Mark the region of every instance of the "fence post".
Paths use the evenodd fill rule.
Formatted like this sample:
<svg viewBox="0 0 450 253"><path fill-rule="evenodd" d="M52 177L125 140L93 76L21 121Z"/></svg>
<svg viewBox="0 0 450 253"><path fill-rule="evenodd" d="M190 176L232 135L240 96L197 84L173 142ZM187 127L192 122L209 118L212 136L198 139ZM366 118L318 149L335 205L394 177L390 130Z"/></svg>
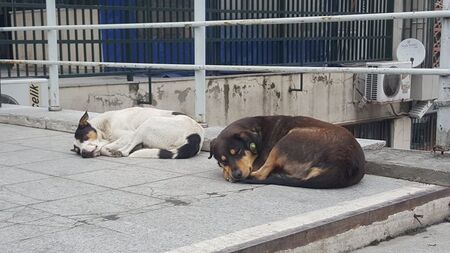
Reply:
<svg viewBox="0 0 450 253"><path fill-rule="evenodd" d="M49 107L48 107L50 111L57 111L61 110L59 98L59 80L58 65L49 65ZM50 30L47 32L48 46L48 61L57 61L58 59L57 30ZM46 0L46 10L47 26L56 26L56 7L55 0Z"/></svg>
<svg viewBox="0 0 450 253"><path fill-rule="evenodd" d="M195 70L195 116L197 121L202 123L206 123L206 119L205 115L206 109L206 90L205 83L206 71L202 69L203 70ZM194 37L195 59L195 65L205 65L206 61L206 55L205 57L206 49L206 29L204 26L194 27ZM205 0L194 0L194 21L205 21L206 11Z"/></svg>
<svg viewBox="0 0 450 253"><path fill-rule="evenodd" d="M440 85L440 89L439 96L437 103L438 107L436 141L436 145L446 146L450 146L450 80L450 76L440 76L439 81ZM446 17L447 18L442 18L441 40L440 57L440 68L445 69L450 69L450 18ZM450 0L443 0L443 10L450 10Z"/></svg>

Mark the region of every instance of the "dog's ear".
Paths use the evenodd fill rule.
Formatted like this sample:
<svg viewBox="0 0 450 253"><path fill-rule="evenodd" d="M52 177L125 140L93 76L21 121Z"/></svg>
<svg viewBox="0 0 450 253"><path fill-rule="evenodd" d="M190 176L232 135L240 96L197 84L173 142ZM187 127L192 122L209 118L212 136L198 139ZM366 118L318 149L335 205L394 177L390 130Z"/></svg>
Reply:
<svg viewBox="0 0 450 253"><path fill-rule="evenodd" d="M69 150L78 154L80 154L80 149L74 145L73 148L73 149Z"/></svg>
<svg viewBox="0 0 450 253"><path fill-rule="evenodd" d="M256 129L249 130L245 130L239 133L240 134L235 134L236 139L241 139L245 144L247 149L249 149L252 153L257 154L261 147L262 140L261 139L261 135L259 129L254 128Z"/></svg>
<svg viewBox="0 0 450 253"><path fill-rule="evenodd" d="M216 141L216 138L214 138L210 143L210 156L207 158L210 159L213 157Z"/></svg>
<svg viewBox="0 0 450 253"><path fill-rule="evenodd" d="M89 116L87 111L85 111L84 115L80 118L79 123L79 127L81 127L82 128L87 126L88 124L88 122Z"/></svg>

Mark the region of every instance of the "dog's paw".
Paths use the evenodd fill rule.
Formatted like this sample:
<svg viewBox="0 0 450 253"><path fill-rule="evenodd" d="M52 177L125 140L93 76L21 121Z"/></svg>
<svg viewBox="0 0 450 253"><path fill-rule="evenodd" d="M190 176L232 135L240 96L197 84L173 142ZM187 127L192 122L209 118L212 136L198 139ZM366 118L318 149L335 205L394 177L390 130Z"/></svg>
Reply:
<svg viewBox="0 0 450 253"><path fill-rule="evenodd" d="M225 180L231 183L235 183L235 180L233 178L229 177L225 178Z"/></svg>
<svg viewBox="0 0 450 253"><path fill-rule="evenodd" d="M265 180L267 177L258 170L259 171L255 171L251 172L250 177L250 179L261 180Z"/></svg>
<svg viewBox="0 0 450 253"><path fill-rule="evenodd" d="M111 151L112 156L115 157L123 157L123 155L121 151Z"/></svg>
<svg viewBox="0 0 450 253"><path fill-rule="evenodd" d="M106 148L107 155L111 157L123 157L123 156L122 152L117 150L113 150Z"/></svg>

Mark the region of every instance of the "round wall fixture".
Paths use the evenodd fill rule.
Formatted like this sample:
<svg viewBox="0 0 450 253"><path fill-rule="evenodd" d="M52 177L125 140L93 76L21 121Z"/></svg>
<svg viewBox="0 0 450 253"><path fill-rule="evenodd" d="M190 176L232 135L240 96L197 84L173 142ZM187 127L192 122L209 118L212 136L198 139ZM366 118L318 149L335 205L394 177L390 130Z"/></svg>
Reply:
<svg viewBox="0 0 450 253"><path fill-rule="evenodd" d="M416 67L420 65L424 61L426 53L425 47L424 46L419 40L411 38L402 41L397 48L397 57L398 61L405 62L410 62L412 63L412 67Z"/></svg>

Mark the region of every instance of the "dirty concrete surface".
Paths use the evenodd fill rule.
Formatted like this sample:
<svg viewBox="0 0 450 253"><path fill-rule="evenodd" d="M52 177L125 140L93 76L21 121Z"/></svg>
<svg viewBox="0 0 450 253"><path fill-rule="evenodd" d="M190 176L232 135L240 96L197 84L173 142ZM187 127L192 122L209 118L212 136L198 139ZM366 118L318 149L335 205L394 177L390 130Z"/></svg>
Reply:
<svg viewBox="0 0 450 253"><path fill-rule="evenodd" d="M0 124L0 239L0 252L162 252L221 236L248 228L329 207L348 200L353 200L408 187L422 187L423 184L401 180L368 175L358 185L344 189L330 190L317 190L265 185L234 184L224 181L215 161L207 159L208 154L203 152L194 158L186 160L162 160L100 157L91 159L83 159L68 150L72 147L73 135L68 133L4 124Z"/></svg>
<svg viewBox="0 0 450 253"><path fill-rule="evenodd" d="M380 252L387 253L446 253L450 251L450 241L449 237L450 227L450 222L443 222L445 223L438 224L409 233L391 240L382 242L359 250L353 251L353 253L376 253Z"/></svg>

